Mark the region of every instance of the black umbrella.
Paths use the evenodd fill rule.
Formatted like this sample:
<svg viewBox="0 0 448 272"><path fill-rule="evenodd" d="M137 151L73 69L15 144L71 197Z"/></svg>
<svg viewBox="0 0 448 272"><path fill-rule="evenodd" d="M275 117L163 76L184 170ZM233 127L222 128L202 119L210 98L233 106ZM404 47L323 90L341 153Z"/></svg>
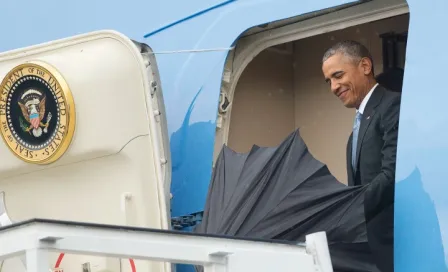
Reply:
<svg viewBox="0 0 448 272"><path fill-rule="evenodd" d="M363 205L365 187L361 186L349 187L341 183L331 174L326 165L315 159L309 152L298 130L291 134L277 147L264 147L254 146L249 153L238 153L224 146L217 160L210 185L202 222L194 231L201 233L226 235L253 238L273 239L303 242L307 234L320 231L326 231L332 260L335 271L375 271L367 241Z"/></svg>

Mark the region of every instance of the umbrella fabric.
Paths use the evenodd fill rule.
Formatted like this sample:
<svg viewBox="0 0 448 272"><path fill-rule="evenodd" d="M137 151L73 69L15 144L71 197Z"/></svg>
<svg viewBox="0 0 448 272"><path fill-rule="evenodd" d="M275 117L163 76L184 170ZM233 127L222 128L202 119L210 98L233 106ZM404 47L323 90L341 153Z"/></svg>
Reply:
<svg viewBox="0 0 448 272"><path fill-rule="evenodd" d="M325 231L329 242L330 252L335 271L376 271L367 242L363 205L365 186L357 186L349 187L339 182L330 172L326 165L317 160L311 155L298 130L290 134L278 147L263 147L255 146L247 153L237 153L224 145L217 161L210 184L202 222L196 227L195 232L209 234L217 234L231 236L304 242L306 235L314 232Z"/></svg>

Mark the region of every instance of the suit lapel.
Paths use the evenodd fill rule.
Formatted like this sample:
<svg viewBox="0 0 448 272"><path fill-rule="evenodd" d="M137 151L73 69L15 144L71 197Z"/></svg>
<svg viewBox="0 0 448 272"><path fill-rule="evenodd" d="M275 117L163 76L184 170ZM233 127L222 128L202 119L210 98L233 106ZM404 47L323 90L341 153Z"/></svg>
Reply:
<svg viewBox="0 0 448 272"><path fill-rule="evenodd" d="M359 129L357 145L356 154L356 160L355 165L357 166L359 161L359 155L364 137L367 130L370 124L370 122L372 118L375 113L374 109L373 111L369 113L366 111L365 111L361 120L360 129ZM358 167L356 167L357 170Z"/></svg>
<svg viewBox="0 0 448 272"><path fill-rule="evenodd" d="M356 151L355 174L358 169L359 156L365 134L375 114L375 109L379 104L384 94L384 90L382 86L378 85L373 92L366 106L362 117L359 131L358 136L357 147Z"/></svg>

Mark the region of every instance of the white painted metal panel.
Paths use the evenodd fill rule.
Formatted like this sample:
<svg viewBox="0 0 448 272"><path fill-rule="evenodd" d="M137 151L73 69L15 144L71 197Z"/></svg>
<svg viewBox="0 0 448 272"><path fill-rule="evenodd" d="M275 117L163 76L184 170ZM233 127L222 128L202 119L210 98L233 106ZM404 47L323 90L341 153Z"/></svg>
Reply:
<svg viewBox="0 0 448 272"><path fill-rule="evenodd" d="M162 167L165 157L162 153L170 151L160 147L160 138L166 134L156 130L161 127L156 124L151 97L150 78L147 74L152 74L138 47L126 37L114 31L99 31L0 54L0 78L4 77L12 68L24 62L36 60L43 61L55 67L67 81L73 95L76 108L76 125L74 137L68 151L56 162L43 166L25 163L13 155L4 142L0 140L0 190L5 192L9 218L15 222L37 217L43 218L167 229L169 225L165 185L169 187L169 181L165 183ZM61 264L67 271L77 271L81 269L81 264L88 261L97 265L93 272L103 269L120 269L119 260L91 257L66 255ZM157 271L165 271L162 264L155 263L151 266L147 263L137 263L137 267L151 267ZM123 260L123 271L130 271L129 260ZM54 265L60 253L53 253L51 258ZM8 266L6 261L4 268Z"/></svg>

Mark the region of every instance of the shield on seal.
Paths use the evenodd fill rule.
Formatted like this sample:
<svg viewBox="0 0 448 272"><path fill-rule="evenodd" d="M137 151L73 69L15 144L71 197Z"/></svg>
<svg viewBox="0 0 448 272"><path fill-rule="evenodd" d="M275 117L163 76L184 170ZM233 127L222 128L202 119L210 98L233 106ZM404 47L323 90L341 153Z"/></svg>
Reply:
<svg viewBox="0 0 448 272"><path fill-rule="evenodd" d="M37 113L32 113L30 116L30 122L33 127L33 128L37 129L39 127L40 121L39 114Z"/></svg>

